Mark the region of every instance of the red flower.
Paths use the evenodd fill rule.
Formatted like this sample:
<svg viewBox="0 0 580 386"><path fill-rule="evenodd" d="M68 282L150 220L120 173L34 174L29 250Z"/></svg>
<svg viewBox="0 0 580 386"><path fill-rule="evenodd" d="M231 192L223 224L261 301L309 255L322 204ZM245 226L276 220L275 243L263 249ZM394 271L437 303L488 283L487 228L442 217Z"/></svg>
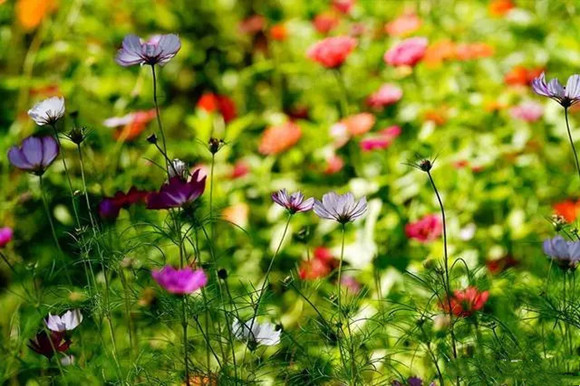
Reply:
<svg viewBox="0 0 580 386"><path fill-rule="evenodd" d="M553 208L556 213L564 218L568 223L574 222L577 218L580 211L580 201L564 200L553 205Z"/></svg>
<svg viewBox="0 0 580 386"><path fill-rule="evenodd" d="M326 160L327 164L324 173L330 175L330 174L334 174L340 171L344 166L344 161L340 156L336 155L332 155Z"/></svg>
<svg viewBox="0 0 580 386"><path fill-rule="evenodd" d="M294 122L289 121L281 125L268 127L264 132L259 147L259 152L265 155L279 154L287 150L296 144L302 136L301 128Z"/></svg>
<svg viewBox="0 0 580 386"><path fill-rule="evenodd" d="M505 83L511 86L520 85L526 86L531 84L533 80L541 75L544 70L542 67L529 68L519 65L514 67L505 75L504 79Z"/></svg>
<svg viewBox="0 0 580 386"><path fill-rule="evenodd" d="M254 34L260 31L264 28L266 21L265 17L261 15L252 15L245 19L239 23L239 28L240 32L247 34Z"/></svg>
<svg viewBox="0 0 580 386"><path fill-rule="evenodd" d="M71 344L70 339L66 335L66 331L59 332L55 331L50 331L50 337L46 331L40 331L34 339L30 339L28 346L30 348L34 351L50 359L56 352L64 352L68 350Z"/></svg>
<svg viewBox="0 0 580 386"><path fill-rule="evenodd" d="M494 55L494 48L488 44L480 42L481 43L465 43L456 45L456 59L465 61L470 60L488 57Z"/></svg>
<svg viewBox="0 0 580 386"><path fill-rule="evenodd" d="M491 260L486 260L486 266L490 273L495 274L501 273L507 269L518 265L520 263L510 255L507 255L499 259Z"/></svg>
<svg viewBox="0 0 580 386"><path fill-rule="evenodd" d="M401 132L401 128L398 126L392 126L381 131L378 136L371 137L361 140L360 145L362 151L366 152L379 149L384 149L388 148L395 139L399 136Z"/></svg>
<svg viewBox="0 0 580 386"><path fill-rule="evenodd" d="M286 26L282 23L274 25L270 29L270 36L272 40L281 41L282 41L286 40L287 36L287 30Z"/></svg>
<svg viewBox="0 0 580 386"><path fill-rule="evenodd" d="M321 34L325 35L335 28L340 24L340 20L338 16L334 13L330 12L325 12L315 16L313 23L314 28Z"/></svg>
<svg viewBox="0 0 580 386"><path fill-rule="evenodd" d="M302 262L299 269L299 275L302 280L313 280L327 276L333 270L337 267L337 262L332 255L329 249L322 247L317 247L314 251L314 255L312 259L308 260Z"/></svg>
<svg viewBox="0 0 580 386"><path fill-rule="evenodd" d="M443 310L450 312L449 306L451 306L451 313L458 317L468 317L472 315L477 311L482 309L487 301L490 293L487 291L479 292L477 288L473 287L469 287L463 290L456 290L450 299L445 299L442 305L440 305Z"/></svg>
<svg viewBox="0 0 580 386"><path fill-rule="evenodd" d="M439 216L434 214L425 216L421 219L413 223L410 223L405 226L405 230L407 237L417 240L424 243L431 241L437 238L441 235L442 231L442 224Z"/></svg>
<svg viewBox="0 0 580 386"><path fill-rule="evenodd" d="M428 40L423 37L415 37L404 40L386 52L383 58L386 64L397 67L400 66L414 66L423 59L428 45Z"/></svg>
<svg viewBox="0 0 580 386"><path fill-rule="evenodd" d="M327 68L339 68L358 44L355 38L343 36L327 38L316 43L308 49L307 56L318 63Z"/></svg>
<svg viewBox="0 0 580 386"><path fill-rule="evenodd" d="M379 90L370 95L367 99L367 105L374 108L380 109L393 104L397 102L401 99L403 95L403 91L397 85L386 83L381 86Z"/></svg>
<svg viewBox="0 0 580 386"><path fill-rule="evenodd" d="M231 179L235 179L243 177L249 173L250 169L248 163L243 160L238 160L235 164L230 176Z"/></svg>
<svg viewBox="0 0 580 386"><path fill-rule="evenodd" d="M345 14L349 13L354 5L355 1L356 0L333 0L333 7L338 11L344 14Z"/></svg>
<svg viewBox="0 0 580 386"><path fill-rule="evenodd" d="M227 96L210 93L204 93L198 101L197 108L204 110L209 113L212 113L218 111L222 116L225 122L227 123L237 117L236 108L234 101Z"/></svg>
<svg viewBox="0 0 580 386"><path fill-rule="evenodd" d="M488 8L491 15L497 17L504 16L512 10L515 6L512 0L492 0L489 4Z"/></svg>
<svg viewBox="0 0 580 386"><path fill-rule="evenodd" d="M157 117L154 109L151 110L137 111L122 117L115 117L105 120L104 125L113 128L117 128L117 130L113 132L114 139L120 141L133 141L147 128L147 124Z"/></svg>

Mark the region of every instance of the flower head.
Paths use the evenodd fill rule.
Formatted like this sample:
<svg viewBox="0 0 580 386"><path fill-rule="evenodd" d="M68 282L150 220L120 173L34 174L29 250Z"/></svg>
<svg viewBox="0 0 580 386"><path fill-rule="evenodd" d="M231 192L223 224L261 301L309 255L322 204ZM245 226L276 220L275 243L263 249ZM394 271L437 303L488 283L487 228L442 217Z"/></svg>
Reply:
<svg viewBox="0 0 580 386"><path fill-rule="evenodd" d="M29 117L36 122L37 125L42 126L47 125L51 125L55 124L58 120L64 116L65 110L65 101L63 97L51 97L41 101L33 106L28 112Z"/></svg>
<svg viewBox="0 0 580 386"><path fill-rule="evenodd" d="M155 35L147 41L144 41L137 36L132 34L125 36L122 46L115 58L116 62L122 66L129 66L138 64L143 65L145 64L152 65L158 64L162 66L175 56L182 46L179 38L176 34L159 35Z"/></svg>
<svg viewBox="0 0 580 386"><path fill-rule="evenodd" d="M477 311L482 309L487 301L490 293L487 291L480 292L476 287L469 287L463 290L456 290L452 296L448 299L443 300L441 306L446 312L450 312L458 317L468 317L472 315ZM449 306L451 306L451 311L450 311Z"/></svg>
<svg viewBox="0 0 580 386"><path fill-rule="evenodd" d="M399 136L401 132L401 128L395 125L385 129L380 132L378 136L375 136L363 139L360 143L361 150L364 152L380 149L384 149L388 148L395 139Z"/></svg>
<svg viewBox="0 0 580 386"><path fill-rule="evenodd" d="M63 332L72 330L76 328L83 320L83 316L79 309L74 309L66 312L61 316L49 314L45 322L48 329L55 332Z"/></svg>
<svg viewBox="0 0 580 386"><path fill-rule="evenodd" d="M410 223L405 226L405 232L408 237L419 241L424 243L434 240L440 236L442 231L442 224L439 216L434 214L428 215L413 223Z"/></svg>
<svg viewBox="0 0 580 386"><path fill-rule="evenodd" d="M567 241L561 236L557 236L552 239L548 239L544 241L543 246L544 253L550 257L559 267L565 270L570 269L575 270L580 260L580 241L572 242L574 241Z"/></svg>
<svg viewBox="0 0 580 386"><path fill-rule="evenodd" d="M546 83L545 73L543 73L532 81L532 88L535 93L539 95L548 97L556 101L566 108L570 107L580 101L580 75L576 74L569 77L565 87L555 78Z"/></svg>
<svg viewBox="0 0 580 386"><path fill-rule="evenodd" d="M392 36L406 36L414 32L419 29L422 23L421 19L417 15L413 13L408 13L400 16L396 19L392 21L385 25L385 32Z"/></svg>
<svg viewBox="0 0 580 386"><path fill-rule="evenodd" d="M59 148L55 139L51 136L39 137L32 136L24 139L20 147L14 146L8 151L8 157L13 166L18 168L38 175L42 175L48 167L49 167L59 154Z"/></svg>
<svg viewBox="0 0 580 386"><path fill-rule="evenodd" d="M343 36L339 36L337 37L332 37L321 40L310 47L307 52L308 58L317 62L327 68L339 68L358 44L355 38Z"/></svg>
<svg viewBox="0 0 580 386"><path fill-rule="evenodd" d="M367 104L371 107L378 109L391 105L397 102L402 98L403 92L397 85L386 83L381 86L379 90L369 96L367 100Z"/></svg>
<svg viewBox="0 0 580 386"><path fill-rule="evenodd" d="M327 276L333 270L338 266L338 261L333 257L331 252L329 249L322 247L316 247L314 250L312 259L302 261L300 265L299 272L300 278L304 280L313 280Z"/></svg>
<svg viewBox="0 0 580 386"><path fill-rule="evenodd" d="M237 114L236 110L236 106L233 100L229 97L225 95L221 95L212 93L204 93L200 98L197 103L197 107L209 113L217 111L221 114L223 118L225 123L227 123L236 118Z"/></svg>
<svg viewBox="0 0 580 386"><path fill-rule="evenodd" d="M190 267L186 267L182 269L175 269L170 266L166 266L159 270L152 270L152 278L162 287L167 291L174 294L181 295L190 294L205 286L208 279L203 270L194 270Z"/></svg>
<svg viewBox="0 0 580 386"><path fill-rule="evenodd" d="M234 320L232 326L232 330L237 339L244 341L247 341L253 344L259 345L272 346L278 344L280 341L281 330L277 329L277 326L271 323L258 323L255 318L243 323L237 319Z"/></svg>
<svg viewBox="0 0 580 386"><path fill-rule="evenodd" d="M291 121L287 122L277 126L271 126L266 129L263 134L259 146L259 153L266 155L274 155L279 154L289 149L299 141L302 135L302 130L297 124Z"/></svg>
<svg viewBox="0 0 580 386"><path fill-rule="evenodd" d="M414 37L402 41L385 53L384 58L385 63L395 67L402 66L414 66L424 57L428 44L428 40L423 37Z"/></svg>
<svg viewBox="0 0 580 386"><path fill-rule="evenodd" d="M534 122L540 119L543 114L543 109L542 105L531 101L527 101L529 102L524 102L519 105L514 107L510 109L510 115L514 118L522 120L528 122Z"/></svg>
<svg viewBox="0 0 580 386"><path fill-rule="evenodd" d="M34 339L30 339L28 346L30 348L34 351L50 359L57 352L64 352L69 349L71 342L69 338L67 337L65 332L60 332L50 331L49 334L45 331L41 331Z"/></svg>
<svg viewBox="0 0 580 386"><path fill-rule="evenodd" d="M6 246L12 239L13 235L13 230L9 227L3 227L1 228L0 229L0 248L2 248Z"/></svg>
<svg viewBox="0 0 580 386"><path fill-rule="evenodd" d="M190 180L184 180L179 177L170 178L169 182L164 184L161 188L159 192L153 192L148 195L147 200L147 209L166 209L182 207L190 204L203 194L205 188L206 176L200 177L201 169L196 169L189 179Z"/></svg>
<svg viewBox="0 0 580 386"><path fill-rule="evenodd" d="M132 186L126 194L121 191L116 192L113 197L105 197L99 205L99 214L101 218L113 220L117 218L121 209L124 208L129 208L131 205L139 203L145 203L147 198L150 193L146 191L140 190Z"/></svg>
<svg viewBox="0 0 580 386"><path fill-rule="evenodd" d="M315 200L314 207L314 211L320 218L334 220L342 224L353 221L362 216L366 212L367 206L366 196L362 198L358 201L356 201L352 193L340 194L334 192L330 192L323 195L322 200L323 201Z"/></svg>
<svg viewBox="0 0 580 386"><path fill-rule="evenodd" d="M305 199L304 195L300 191L293 193L289 195L285 188L272 194L272 200L289 211L292 214L299 212L306 212L312 210L314 203L314 198Z"/></svg>

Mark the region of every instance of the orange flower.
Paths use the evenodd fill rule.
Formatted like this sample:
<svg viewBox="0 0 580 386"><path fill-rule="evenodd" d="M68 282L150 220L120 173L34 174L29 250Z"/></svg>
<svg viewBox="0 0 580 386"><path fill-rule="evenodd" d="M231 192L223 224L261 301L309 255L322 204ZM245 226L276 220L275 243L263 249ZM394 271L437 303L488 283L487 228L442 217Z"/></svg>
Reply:
<svg viewBox="0 0 580 386"><path fill-rule="evenodd" d="M241 202L243 203L238 203L226 208L222 212L222 216L224 220L243 228L247 227L248 223L249 212L249 208L248 204Z"/></svg>
<svg viewBox="0 0 580 386"><path fill-rule="evenodd" d="M40 24L49 13L56 9L57 5L56 0L18 0L16 4L16 15L19 22L25 30L32 30L39 26Z"/></svg>
<svg viewBox="0 0 580 386"><path fill-rule="evenodd" d="M485 111L490 112L496 112L501 110L507 107L505 103L497 101L498 100L493 100L491 101L486 101L483 106Z"/></svg>
<svg viewBox="0 0 580 386"><path fill-rule="evenodd" d="M414 32L419 29L422 23L420 19L413 13L409 13L400 16L396 19L392 21L385 25L385 32L392 36L406 36Z"/></svg>
<svg viewBox="0 0 580 386"><path fill-rule="evenodd" d="M517 85L521 85L525 86L531 84L532 80L539 76L545 70L541 67L531 68L529 69L523 66L519 65L514 67L505 75L504 80L506 84L513 86Z"/></svg>
<svg viewBox="0 0 580 386"><path fill-rule="evenodd" d="M430 121L434 123L436 126L440 126L446 123L447 121L447 115L446 110L444 107L443 109L439 109L435 110L435 109L426 110L424 113L424 118L426 121Z"/></svg>
<svg viewBox="0 0 580 386"><path fill-rule="evenodd" d="M275 25L271 27L270 31L270 35L271 39L278 41L282 41L286 40L287 36L287 31L286 26L282 23Z"/></svg>
<svg viewBox="0 0 580 386"><path fill-rule="evenodd" d="M470 43L458 44L456 47L456 56L457 60L469 60L488 57L494 55L494 48L486 43L481 42L479 43Z"/></svg>
<svg viewBox="0 0 580 386"><path fill-rule="evenodd" d="M113 134L114 140L125 141L130 141L134 140L147 128L147 124L157 117L154 109L146 111L138 111L119 118L109 118L103 123L108 127L117 127L124 126L120 129L117 129Z"/></svg>
<svg viewBox="0 0 580 386"><path fill-rule="evenodd" d="M500 17L504 16L511 11L515 7L514 3L510 0L492 0L489 4L488 9L491 15L496 17Z"/></svg>
<svg viewBox="0 0 580 386"><path fill-rule="evenodd" d="M456 54L455 51L456 44L449 40L441 40L429 46L426 51L423 61L430 67L435 67L439 65L444 61L454 59Z"/></svg>
<svg viewBox="0 0 580 386"><path fill-rule="evenodd" d="M374 115L370 113L360 113L344 118L340 123L344 124L349 134L354 136L363 134L371 130L375 123L376 119Z"/></svg>
<svg viewBox="0 0 580 386"><path fill-rule="evenodd" d="M259 147L259 152L265 155L279 154L287 150L296 144L301 137L302 133L301 129L298 125L291 121L289 121L281 125L268 127L264 132Z"/></svg>
<svg viewBox="0 0 580 386"><path fill-rule="evenodd" d="M577 218L580 211L580 201L565 200L555 204L554 203L553 208L556 213L561 216L568 222L574 222Z"/></svg>

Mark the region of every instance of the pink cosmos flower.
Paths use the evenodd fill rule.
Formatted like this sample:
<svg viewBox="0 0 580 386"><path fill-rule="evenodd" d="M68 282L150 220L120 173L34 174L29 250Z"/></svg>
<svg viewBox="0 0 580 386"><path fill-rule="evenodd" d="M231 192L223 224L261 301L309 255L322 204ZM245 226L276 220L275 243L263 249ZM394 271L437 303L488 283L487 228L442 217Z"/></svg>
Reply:
<svg viewBox="0 0 580 386"><path fill-rule="evenodd" d="M392 36L406 36L410 34L420 28L421 24L421 19L418 18L416 14L412 13L409 14L405 14L401 16L389 23L385 27L385 32Z"/></svg>
<svg viewBox="0 0 580 386"><path fill-rule="evenodd" d="M3 227L1 228L0 229L0 248L2 248L6 246L12 239L13 235L13 230L9 227Z"/></svg>
<svg viewBox="0 0 580 386"><path fill-rule="evenodd" d="M418 241L423 243L431 241L435 239L441 235L442 231L442 224L439 216L434 214L425 216L421 219L413 223L406 224L405 231L407 237L418 240Z"/></svg>
<svg viewBox="0 0 580 386"><path fill-rule="evenodd" d="M489 291L484 291L480 292L476 287L469 287L463 290L455 290L454 293L449 300L444 300L441 306L445 311L450 312L449 302L451 306L451 311L455 316L464 318L472 315L477 311L483 308L489 297Z"/></svg>
<svg viewBox="0 0 580 386"><path fill-rule="evenodd" d="M395 138L399 136L401 132L401 128L395 125L385 129L380 132L378 136L369 137L361 140L360 145L362 151L367 152L375 150L380 150L388 148L394 140Z"/></svg>
<svg viewBox="0 0 580 386"><path fill-rule="evenodd" d="M384 60L386 64L397 67L400 66L415 66L424 56L427 48L428 42L427 38L421 37L415 37L404 40L386 52L384 56Z"/></svg>
<svg viewBox="0 0 580 386"><path fill-rule="evenodd" d="M316 62L327 68L337 68L341 66L356 46L357 42L355 38L344 36L339 36L337 37L332 37L321 40L310 47L307 52L307 57Z"/></svg>
<svg viewBox="0 0 580 386"><path fill-rule="evenodd" d="M207 284L208 279L204 271L200 269L195 271L190 267L186 267L182 269L175 269L168 265L159 270L152 270L152 276L155 281L168 292L179 295L191 294Z"/></svg>
<svg viewBox="0 0 580 386"><path fill-rule="evenodd" d="M543 113L543 106L535 102L529 101L528 102L524 102L519 105L514 107L510 109L510 115L514 118L522 120L528 122L534 122L538 120L542 117Z"/></svg>
<svg viewBox="0 0 580 386"><path fill-rule="evenodd" d="M398 86L388 83L384 83L379 90L369 96L367 100L367 104L371 107L379 109L393 104L397 102L401 99L403 95L403 91Z"/></svg>

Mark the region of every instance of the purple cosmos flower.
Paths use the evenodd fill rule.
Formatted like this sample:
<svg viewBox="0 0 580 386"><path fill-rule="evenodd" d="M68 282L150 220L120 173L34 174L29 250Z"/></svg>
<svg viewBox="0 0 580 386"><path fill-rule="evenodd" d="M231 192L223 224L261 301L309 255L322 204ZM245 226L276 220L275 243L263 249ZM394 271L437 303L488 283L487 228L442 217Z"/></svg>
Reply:
<svg viewBox="0 0 580 386"><path fill-rule="evenodd" d="M9 227L3 227L1 228L0 229L0 248L2 248L6 246L12 239L13 235L13 230Z"/></svg>
<svg viewBox="0 0 580 386"><path fill-rule="evenodd" d="M273 193L271 197L274 202L288 210L292 214L299 212L306 212L312 210L314 203L314 198L309 198L305 200L303 194L299 191L289 195L286 190L287 189L283 189L274 193Z"/></svg>
<svg viewBox="0 0 580 386"><path fill-rule="evenodd" d="M203 176L200 180L199 175L202 169L196 169L189 179L189 181L183 180L179 177L172 177L169 181L162 186L159 192L153 192L148 195L147 200L147 209L165 209L182 207L191 203L197 199L203 193L205 188L206 176Z"/></svg>
<svg viewBox="0 0 580 386"><path fill-rule="evenodd" d="M37 175L42 175L55 159L59 153L59 148L55 139L49 135L44 137L29 137L23 140L21 147L13 146L8 153L8 157L11 163L16 167L22 170L28 171Z"/></svg>
<svg viewBox="0 0 580 386"><path fill-rule="evenodd" d="M50 125L55 124L57 120L63 117L65 112L65 102L63 97L51 97L40 102L34 105L28 112L29 117L36 122L39 126Z"/></svg>
<svg viewBox="0 0 580 386"><path fill-rule="evenodd" d="M314 211L320 218L334 220L342 224L353 221L363 215L367 208L367 204L366 197L361 198L357 203L352 193L348 193L340 195L334 192L323 194L322 201L316 200L314 204Z"/></svg>
<svg viewBox="0 0 580 386"><path fill-rule="evenodd" d="M576 74L569 77L565 87L555 78L546 83L546 81L544 72L540 76L532 81L532 89L539 95L548 97L556 101L566 108L570 107L580 101L580 75Z"/></svg>
<svg viewBox="0 0 580 386"><path fill-rule="evenodd" d="M557 236L552 239L548 239L544 241L543 246L544 253L552 258L552 259L561 269L575 269L580 261L580 241L575 242L571 241L566 241L562 236Z"/></svg>
<svg viewBox="0 0 580 386"><path fill-rule="evenodd" d="M116 57L116 62L123 66L129 66L138 64L142 65L144 64L153 65L158 64L162 66L175 56L181 47L180 39L176 34L161 35L156 35L145 42L137 36L132 34L125 37Z"/></svg>
<svg viewBox="0 0 580 386"><path fill-rule="evenodd" d="M192 293L206 285L208 279L204 271L200 269L194 271L190 266L179 270L170 266L166 266L162 269L152 271L152 276L157 283L166 290L171 293L181 295Z"/></svg>

